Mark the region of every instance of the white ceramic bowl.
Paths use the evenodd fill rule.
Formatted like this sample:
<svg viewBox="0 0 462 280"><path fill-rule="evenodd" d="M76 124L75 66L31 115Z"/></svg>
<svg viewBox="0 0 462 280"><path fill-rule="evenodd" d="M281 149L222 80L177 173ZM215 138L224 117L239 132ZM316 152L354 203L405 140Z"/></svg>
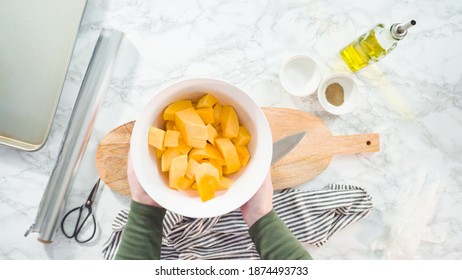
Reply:
<svg viewBox="0 0 462 280"><path fill-rule="evenodd" d="M327 111L332 114L339 115L347 113L351 111L356 107L360 100L360 96L357 85L353 79L347 75L338 73L339 74L334 74L327 77L322 81L318 89L318 99L322 107ZM344 101L342 105L338 106L333 105L327 100L326 95L326 89L329 85L335 83L341 84L344 92Z"/></svg>
<svg viewBox="0 0 462 280"><path fill-rule="evenodd" d="M248 95L238 88L226 82L212 79L199 78L180 81L163 89L153 97L136 120L130 142L131 148L131 159L136 176L145 190L155 201L168 210L187 217L201 218L218 216L232 211L238 208L250 199L261 186L270 167L272 155L272 138L270 128L266 118L262 110ZM238 115L240 123L248 129L252 137L248 147L251 157L249 163L238 172L229 176L234 181L232 187L226 191L217 191L214 198L205 202L201 201L198 195L190 191L177 191L168 187L168 172L161 172L159 161L156 157L154 149L148 147L148 133L151 126L160 127L164 125L162 114L167 105L177 100L184 99L197 100L206 93L212 93L222 105L230 105L234 107Z"/></svg>
<svg viewBox="0 0 462 280"><path fill-rule="evenodd" d="M280 83L287 92L294 96L302 97L310 95L316 92L317 89L321 80L321 74L317 63L311 58L305 55L295 55L285 60L281 67L279 74Z"/></svg>

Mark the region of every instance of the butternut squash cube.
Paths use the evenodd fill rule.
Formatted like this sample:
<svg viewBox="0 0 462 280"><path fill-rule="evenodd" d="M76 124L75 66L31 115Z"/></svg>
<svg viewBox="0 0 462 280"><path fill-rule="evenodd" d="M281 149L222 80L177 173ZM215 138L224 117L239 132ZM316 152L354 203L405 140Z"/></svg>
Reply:
<svg viewBox="0 0 462 280"><path fill-rule="evenodd" d="M191 179L185 176L183 176L177 179L177 185L179 188L180 189L184 191L190 188L195 181L194 179Z"/></svg>
<svg viewBox="0 0 462 280"><path fill-rule="evenodd" d="M215 191L217 187L219 182L216 178L209 175L204 175L198 182L197 180L197 185L200 198L201 198L202 202L205 202L215 197Z"/></svg>
<svg viewBox="0 0 462 280"><path fill-rule="evenodd" d="M215 128L211 124L207 124L207 141L212 144L214 144L214 139L216 138L217 134L217 132Z"/></svg>
<svg viewBox="0 0 462 280"><path fill-rule="evenodd" d="M229 106L230 105L226 105L224 106L223 106L220 118L223 136L227 138L234 138L238 136L239 128L239 124L237 115L233 107Z"/></svg>
<svg viewBox="0 0 462 280"><path fill-rule="evenodd" d="M235 145L244 146L248 144L250 142L251 136L247 129L243 126L240 126L239 129L237 137L233 138L232 137L232 141Z"/></svg>
<svg viewBox="0 0 462 280"><path fill-rule="evenodd" d="M183 110L187 108L193 108L191 100L180 100L175 102L174 102L168 106L167 107L164 112L163 117L163 119L167 121L169 120L174 121L175 119L175 114L179 111Z"/></svg>
<svg viewBox="0 0 462 280"><path fill-rule="evenodd" d="M204 202L211 199L215 196L215 191L219 183L219 179L218 172L215 167L209 163L202 163L195 171L196 180L200 198Z"/></svg>
<svg viewBox="0 0 462 280"><path fill-rule="evenodd" d="M197 108L208 108L208 107L212 108L218 101L215 97L209 94L207 94L203 96L199 99L197 106Z"/></svg>
<svg viewBox="0 0 462 280"><path fill-rule="evenodd" d="M210 164L211 164L218 170L219 174L219 178L221 179L223 175L223 165L219 163L215 160L213 159L211 159L209 160Z"/></svg>
<svg viewBox="0 0 462 280"><path fill-rule="evenodd" d="M160 159L164 151L159 149L155 148L156 154L156 158L159 159Z"/></svg>
<svg viewBox="0 0 462 280"><path fill-rule="evenodd" d="M250 154L246 146L239 146L235 145L236 150L240 161L242 166L246 166L250 158Z"/></svg>
<svg viewBox="0 0 462 280"><path fill-rule="evenodd" d="M172 159L171 164L169 171L169 187L175 189L181 189L179 185L179 180L180 178L184 178L184 176L186 172L188 164L187 159L187 155L181 155Z"/></svg>
<svg viewBox="0 0 462 280"><path fill-rule="evenodd" d="M202 177L208 175L213 177L217 179L218 182L219 178L219 174L218 171L211 163L205 162L200 164L194 169L196 181L198 182L198 185Z"/></svg>
<svg viewBox="0 0 462 280"><path fill-rule="evenodd" d="M175 122L173 121L167 121L165 126L166 130L177 130L175 124Z"/></svg>
<svg viewBox="0 0 462 280"><path fill-rule="evenodd" d="M221 177L218 183L216 190L226 190L230 188L233 182L233 180L229 178L225 177Z"/></svg>
<svg viewBox="0 0 462 280"><path fill-rule="evenodd" d="M241 166L241 164L235 147L229 138L218 138L214 140L217 146L217 147L223 156L226 163L226 166L224 166L223 171L224 174L230 174L235 172L239 170Z"/></svg>
<svg viewBox="0 0 462 280"><path fill-rule="evenodd" d="M216 160L219 164L223 165L227 164L226 163L221 153L217 148L212 145L208 143L206 143L206 145L204 149L193 148L189 153L189 157L197 161L199 161L205 159L212 159Z"/></svg>
<svg viewBox="0 0 462 280"><path fill-rule="evenodd" d="M165 150L164 144L165 132L164 130L154 127L150 127L148 137L148 144L160 150Z"/></svg>
<svg viewBox="0 0 462 280"><path fill-rule="evenodd" d="M191 146L187 145L184 139L180 136L178 143L178 149L180 152L180 153L184 155L189 153L189 152L192 148Z"/></svg>
<svg viewBox="0 0 462 280"><path fill-rule="evenodd" d="M178 131L171 130L167 130L165 135L164 144L165 147L177 147L179 146L179 142L180 132Z"/></svg>
<svg viewBox="0 0 462 280"><path fill-rule="evenodd" d="M199 167L200 165L197 161L191 158L189 158L188 165L185 176L191 179L195 179L195 169Z"/></svg>
<svg viewBox="0 0 462 280"><path fill-rule="evenodd" d="M195 146L190 144L194 144L193 139L207 141L207 128L206 126L196 111L192 107L184 110L177 112L175 116L175 123L181 133L182 136L185 140L187 144L195 148Z"/></svg>
<svg viewBox="0 0 462 280"><path fill-rule="evenodd" d="M206 140L202 140L191 138L186 138L185 141L188 146L196 148L203 149L205 148L207 142Z"/></svg>
<svg viewBox="0 0 462 280"><path fill-rule="evenodd" d="M209 107L205 108L196 109L196 111L202 120L206 125L214 122L214 119L213 108Z"/></svg>
<svg viewBox="0 0 462 280"><path fill-rule="evenodd" d="M181 155L181 154L177 148L167 148L164 152L161 157L161 169L164 173L165 172L170 170L170 166L172 162L173 159Z"/></svg>
<svg viewBox="0 0 462 280"><path fill-rule="evenodd" d="M220 104L218 103L213 106L214 114L214 122L213 124L216 128L216 126L220 125L220 120L221 122L220 116L221 118L222 107L224 107Z"/></svg>

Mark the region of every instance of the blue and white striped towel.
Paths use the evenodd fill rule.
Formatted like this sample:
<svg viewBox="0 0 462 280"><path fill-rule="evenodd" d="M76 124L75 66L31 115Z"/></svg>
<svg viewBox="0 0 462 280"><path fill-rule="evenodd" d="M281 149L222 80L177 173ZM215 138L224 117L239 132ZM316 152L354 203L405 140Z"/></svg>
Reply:
<svg viewBox="0 0 462 280"><path fill-rule="evenodd" d="M276 212L300 242L317 246L322 246L332 235L350 224L367 216L372 207L372 199L364 189L355 186L331 184L321 190L313 191L304 191L293 189L287 189L273 196L273 205ZM248 233L248 228L243 219L239 209L219 217L200 219L189 218L167 211L163 225L163 236L161 254L161 259L259 259L259 255ZM122 233L128 217L128 210L122 210L116 218L113 224L113 233L103 247L103 259L113 259L117 251Z"/></svg>

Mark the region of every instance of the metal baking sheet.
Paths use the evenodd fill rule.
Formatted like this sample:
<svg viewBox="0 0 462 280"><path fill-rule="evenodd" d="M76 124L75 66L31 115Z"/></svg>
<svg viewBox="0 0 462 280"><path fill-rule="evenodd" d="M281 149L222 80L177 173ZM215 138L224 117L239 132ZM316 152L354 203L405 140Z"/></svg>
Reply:
<svg viewBox="0 0 462 280"><path fill-rule="evenodd" d="M54 118L81 21L87 0L20 0L1 0L0 5L0 143L23 150L32 151L38 150L45 144Z"/></svg>

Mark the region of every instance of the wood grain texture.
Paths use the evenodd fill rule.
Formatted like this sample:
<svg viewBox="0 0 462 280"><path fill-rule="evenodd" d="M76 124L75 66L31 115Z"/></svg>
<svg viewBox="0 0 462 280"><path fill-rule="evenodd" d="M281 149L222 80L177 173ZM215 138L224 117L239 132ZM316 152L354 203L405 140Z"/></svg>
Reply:
<svg viewBox="0 0 462 280"><path fill-rule="evenodd" d="M332 136L330 131L326 124L319 118L314 115L298 110L282 108L263 108L271 128L273 138L273 142L299 131L306 130L307 134L301 142L288 154L272 167L272 177L274 189L282 189L297 186L312 179L323 172L328 166L334 154L349 154L375 152L380 151L379 134L362 134L343 136Z"/></svg>
<svg viewBox="0 0 462 280"><path fill-rule="evenodd" d="M323 121L314 115L298 110L283 108L263 108L272 132L273 142L300 131L307 131L307 135L296 147L277 163L272 166L272 177L274 190L295 187L312 179L323 172L328 166L334 154L348 154L376 152L380 151L379 134L363 134L340 136L332 136L329 129ZM130 146L130 138L134 123L133 121L113 129L100 143L96 155L96 165L101 179L112 189L124 195L129 195L130 193L126 176L127 157Z"/></svg>
<svg viewBox="0 0 462 280"><path fill-rule="evenodd" d="M134 124L134 120L118 127L110 132L99 144L96 154L96 166L100 177L105 184L115 191L125 195L130 195L130 192L126 175L127 167L127 158L130 147L130 138Z"/></svg>

